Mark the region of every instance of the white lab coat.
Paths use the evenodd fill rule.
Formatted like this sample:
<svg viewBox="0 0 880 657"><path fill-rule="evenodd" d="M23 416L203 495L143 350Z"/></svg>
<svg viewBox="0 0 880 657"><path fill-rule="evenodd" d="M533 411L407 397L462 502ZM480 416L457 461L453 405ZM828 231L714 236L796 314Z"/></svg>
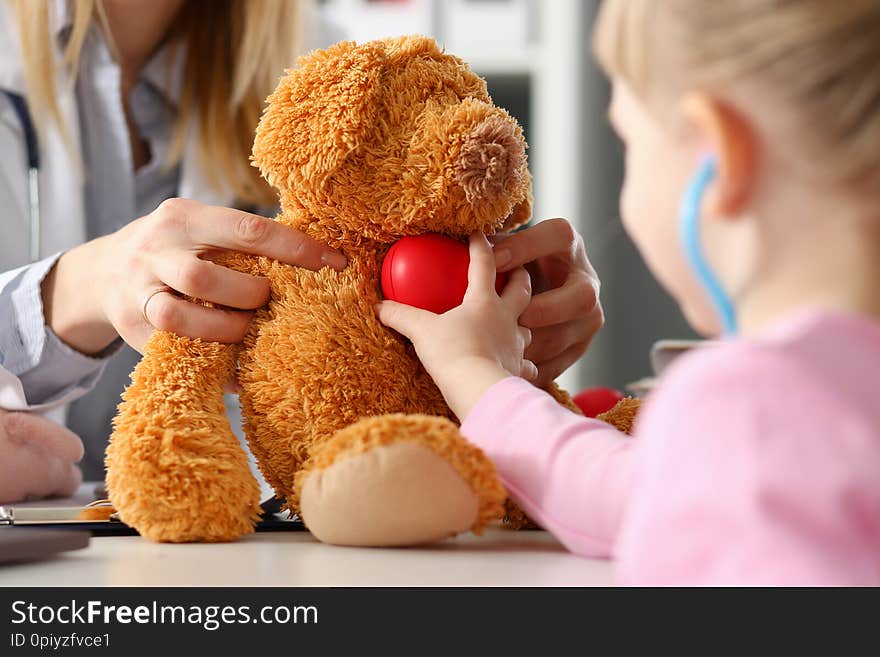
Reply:
<svg viewBox="0 0 880 657"><path fill-rule="evenodd" d="M59 79L57 95L63 123L68 131L70 145L65 143L56 125L52 124L41 132L38 146L41 166L39 172L41 235L41 258L72 248L86 241L83 182L81 168L77 160L81 151L79 136L79 120L73 85L66 80ZM29 251L28 172L24 134L20 122L7 102L0 112L0 224L0 262L26 265ZM8 4L0 1L0 88L26 96L19 42ZM224 195L210 186L198 164L195 136L197 131L193 130L182 156L179 195L213 205L231 205L234 200L231 194ZM0 366L0 410L48 411L49 405L28 405L19 378ZM51 408L60 407L87 391L75 388L64 397L53 401ZM0 273L0 291L14 278L18 270Z"/></svg>
<svg viewBox="0 0 880 657"><path fill-rule="evenodd" d="M83 180L77 158L81 152L79 137L79 120L74 90L68 80L60 79L56 91L62 118L71 142L68 147L56 125L51 124L40 134L39 145L40 166L39 175L41 226L41 258L72 248L86 241ZM26 266L29 249L28 179L27 152L21 124L8 103L4 103L0 113L0 244L0 263ZM206 204L229 206L234 200L231 194L222 194L211 186L198 165L197 127L189 131L191 136L182 153L179 196L194 199ZM19 40L8 3L0 1L0 88L26 96ZM28 405L20 380L0 365L0 409L9 410L45 411L64 406L87 391L78 388L48 405ZM317 15L310 16L317 29L308 31L312 47L323 46L340 34ZM18 270L0 272L0 292L14 278Z"/></svg>

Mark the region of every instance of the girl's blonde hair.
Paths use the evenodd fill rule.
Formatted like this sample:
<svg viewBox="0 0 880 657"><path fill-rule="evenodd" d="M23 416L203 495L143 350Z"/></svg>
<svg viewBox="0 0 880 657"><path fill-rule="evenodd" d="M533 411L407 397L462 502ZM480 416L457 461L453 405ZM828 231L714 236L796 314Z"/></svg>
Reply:
<svg viewBox="0 0 880 657"><path fill-rule="evenodd" d="M201 162L212 184L219 189L232 189L239 203L272 205L277 197L249 163L254 133L264 101L286 67L291 65L300 48L303 0L189 0L183 4L170 35L172 55L178 47L185 48L186 56L178 115L172 131L171 164L180 159L193 118L197 118L199 127L198 143ZM54 120L64 134L56 91L56 60L50 28L49 3L41 0L13 0L23 52L25 80L32 111L38 126ZM92 22L99 19L106 29L106 17L101 0L76 0L73 4L73 25L61 62L69 72L71 81L75 79L84 40Z"/></svg>
<svg viewBox="0 0 880 657"><path fill-rule="evenodd" d="M734 84L772 109L774 130L788 131L802 161L810 162L817 176L834 183L866 185L875 190L880 186L880 0L728 0L713 2L702 0L604 0L594 35L594 47L603 67L626 80L645 101L699 87L710 92Z"/></svg>

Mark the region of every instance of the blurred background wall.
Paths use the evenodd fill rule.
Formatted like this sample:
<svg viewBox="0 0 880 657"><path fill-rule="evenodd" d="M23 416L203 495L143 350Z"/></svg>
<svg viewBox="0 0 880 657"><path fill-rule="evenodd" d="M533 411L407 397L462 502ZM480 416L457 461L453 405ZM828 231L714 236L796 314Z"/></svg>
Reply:
<svg viewBox="0 0 880 657"><path fill-rule="evenodd" d="M605 118L609 92L609 84L597 67L591 52L591 29L600 0L323 0L318 9L346 38L362 40L416 32L433 36L451 52L465 59L477 73L485 77L493 100L516 116L524 127L530 146L529 154L535 189L535 221L562 215L572 221L584 237L590 257L602 281L602 301L607 323L583 359L559 380L570 391L592 385L622 386L649 374L648 350L656 339L694 337L672 300L652 279L620 224L617 203L622 173L622 151Z"/></svg>

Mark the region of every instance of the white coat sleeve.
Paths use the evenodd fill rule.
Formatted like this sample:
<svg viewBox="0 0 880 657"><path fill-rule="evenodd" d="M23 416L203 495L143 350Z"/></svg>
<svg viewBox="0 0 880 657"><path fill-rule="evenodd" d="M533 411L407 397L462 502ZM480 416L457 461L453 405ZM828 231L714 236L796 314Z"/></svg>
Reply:
<svg viewBox="0 0 880 657"><path fill-rule="evenodd" d="M5 154L0 160L0 225L3 233L0 249L0 410L44 411L64 404L86 393L94 386L107 360L116 349L107 350L98 358L93 358L79 353L67 346L45 325L40 290L41 282L61 253L31 264L26 264L28 227L27 212L27 170L26 155L21 128L5 97L0 97L0 153Z"/></svg>

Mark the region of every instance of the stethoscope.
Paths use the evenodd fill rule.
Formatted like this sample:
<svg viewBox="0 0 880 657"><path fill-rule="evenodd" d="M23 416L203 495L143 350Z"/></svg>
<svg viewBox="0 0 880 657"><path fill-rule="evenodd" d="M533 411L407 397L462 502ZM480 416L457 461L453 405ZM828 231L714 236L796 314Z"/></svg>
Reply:
<svg viewBox="0 0 880 657"><path fill-rule="evenodd" d="M709 184L715 177L717 168L714 156L706 156L690 180L682 201L679 218L680 237L688 263L711 301L720 320L724 335L733 336L737 330L737 322L735 308L731 298L724 289L720 281L710 266L704 254L700 238L700 212L703 198Z"/></svg>
<svg viewBox="0 0 880 657"><path fill-rule="evenodd" d="M31 263L40 260L41 242L40 202L39 185L39 171L40 165L37 135L26 101L23 96L7 90L2 90L3 94L7 97L20 122L24 135L27 154L28 174L28 208L29 230L29 256Z"/></svg>

